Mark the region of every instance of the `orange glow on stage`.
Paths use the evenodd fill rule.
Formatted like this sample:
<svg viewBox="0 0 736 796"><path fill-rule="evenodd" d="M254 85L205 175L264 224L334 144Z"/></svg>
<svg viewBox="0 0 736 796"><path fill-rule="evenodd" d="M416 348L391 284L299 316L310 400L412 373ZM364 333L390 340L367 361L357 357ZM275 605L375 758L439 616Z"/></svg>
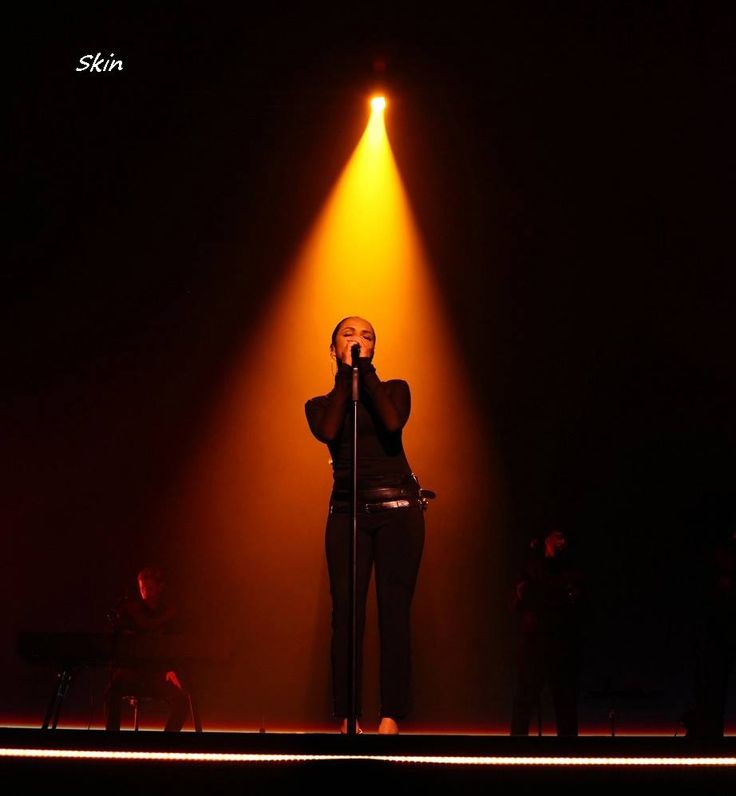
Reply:
<svg viewBox="0 0 736 796"><path fill-rule="evenodd" d="M406 378L412 390L412 413L403 436L407 458L424 486L439 493L427 512L427 540L414 607L414 689L417 712L433 725L452 721L451 706L477 704L477 683L485 681L489 652L478 639L492 638L486 584L499 581L499 505L489 428L477 410L445 311L389 143L382 104L374 102L364 133L298 253L283 288L268 300L214 410L197 459L173 500L167 521L199 551L196 566L222 571L223 588L230 588L231 613L227 618L246 651L235 676L242 696L228 703L245 724L263 721L268 727L329 721L329 593L324 556L324 525L332 475L326 447L311 437L304 414L305 399L331 391L334 379L328 348L333 327L345 315L366 317L376 329L375 365L381 379ZM365 702L368 712L376 704L376 610L369 602L365 646ZM220 723L236 718L222 715Z"/></svg>

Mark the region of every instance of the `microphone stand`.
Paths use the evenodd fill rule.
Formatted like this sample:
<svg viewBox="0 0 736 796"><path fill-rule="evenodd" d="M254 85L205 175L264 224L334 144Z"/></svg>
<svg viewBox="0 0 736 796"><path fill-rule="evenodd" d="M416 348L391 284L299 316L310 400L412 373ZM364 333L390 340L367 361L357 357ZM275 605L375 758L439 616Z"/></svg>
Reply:
<svg viewBox="0 0 736 796"><path fill-rule="evenodd" d="M360 348L356 345L351 349L352 355L352 386L353 420L352 427L353 431L352 446L352 530L350 544L350 569L349 588L350 592L349 651L348 659L349 673L349 684L347 730L347 735L355 735L357 731L357 512L357 487L358 479L357 434L359 390L359 373L357 364Z"/></svg>

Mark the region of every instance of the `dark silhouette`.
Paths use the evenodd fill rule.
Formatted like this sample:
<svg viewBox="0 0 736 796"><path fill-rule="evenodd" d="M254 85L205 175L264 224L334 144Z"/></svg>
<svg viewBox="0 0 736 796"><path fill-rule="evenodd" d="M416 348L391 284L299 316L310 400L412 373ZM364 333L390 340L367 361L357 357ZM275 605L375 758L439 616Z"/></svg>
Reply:
<svg viewBox="0 0 736 796"><path fill-rule="evenodd" d="M535 538L530 543L523 572L515 584L511 604L519 619L519 635L517 655L517 679L514 693L511 726L511 735L527 735L533 710L539 711L541 691L547 684L553 700L558 736L574 736L578 734L577 697L581 658L581 613L582 579L580 571L573 563L565 534L561 530L551 529L543 539Z"/></svg>
<svg viewBox="0 0 736 796"><path fill-rule="evenodd" d="M709 546L704 560L696 616L696 647L694 677L694 706L685 716L686 733L689 737L702 738L718 738L724 735L724 723L729 681L736 657L736 533L717 540Z"/></svg>
<svg viewBox="0 0 736 796"><path fill-rule="evenodd" d="M167 701L170 711L165 731L178 731L182 729L189 707L189 698L175 671L140 666L136 668L117 668L113 671L106 695L106 730L120 730L121 701L125 697L152 697ZM107 616L115 632L138 634L161 634L172 633L177 630L177 611L168 599L163 571L159 568L149 567L140 571L137 577L139 597L126 598Z"/></svg>

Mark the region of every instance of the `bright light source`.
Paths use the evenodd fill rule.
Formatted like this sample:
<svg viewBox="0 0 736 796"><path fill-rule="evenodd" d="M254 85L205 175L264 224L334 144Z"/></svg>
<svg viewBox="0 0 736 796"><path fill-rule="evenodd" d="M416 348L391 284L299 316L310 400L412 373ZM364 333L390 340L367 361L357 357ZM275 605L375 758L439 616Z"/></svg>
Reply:
<svg viewBox="0 0 736 796"><path fill-rule="evenodd" d="M373 112L380 113L385 109L386 105L386 101L385 97L381 96L373 97L370 102Z"/></svg>

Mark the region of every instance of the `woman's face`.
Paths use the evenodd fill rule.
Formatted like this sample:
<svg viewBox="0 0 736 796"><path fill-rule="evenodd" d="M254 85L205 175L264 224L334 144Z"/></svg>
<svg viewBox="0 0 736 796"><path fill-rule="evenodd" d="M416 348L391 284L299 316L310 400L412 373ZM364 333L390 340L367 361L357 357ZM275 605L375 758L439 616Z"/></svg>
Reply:
<svg viewBox="0 0 736 796"><path fill-rule="evenodd" d="M356 342L361 346L360 357L372 358L374 354L375 342L375 335L372 325L367 321L358 317L351 317L345 319L338 329L334 345L331 349L337 360L348 364L352 363L351 348Z"/></svg>

